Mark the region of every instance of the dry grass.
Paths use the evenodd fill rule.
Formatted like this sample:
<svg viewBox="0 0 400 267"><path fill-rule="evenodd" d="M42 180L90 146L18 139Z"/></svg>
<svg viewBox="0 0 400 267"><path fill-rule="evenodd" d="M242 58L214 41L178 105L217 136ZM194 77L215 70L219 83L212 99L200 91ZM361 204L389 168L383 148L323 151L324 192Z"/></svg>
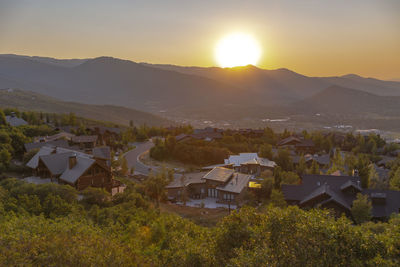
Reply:
<svg viewBox="0 0 400 267"><path fill-rule="evenodd" d="M169 203L160 203L160 210L163 212L176 214L182 217L190 220L197 224L204 226L210 227L214 226L224 217L230 214L227 209L219 208L215 209L199 208L180 205L173 204Z"/></svg>

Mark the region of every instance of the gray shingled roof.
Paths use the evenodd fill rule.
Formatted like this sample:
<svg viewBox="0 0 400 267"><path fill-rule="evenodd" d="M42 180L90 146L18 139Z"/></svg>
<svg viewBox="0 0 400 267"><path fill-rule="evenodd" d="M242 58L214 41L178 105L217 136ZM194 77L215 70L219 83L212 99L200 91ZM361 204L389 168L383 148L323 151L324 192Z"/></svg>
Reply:
<svg viewBox="0 0 400 267"><path fill-rule="evenodd" d="M247 187L249 181L252 176L250 175L239 173L235 173L229 182L223 186L218 186L217 189L223 191L235 193L240 193L246 187Z"/></svg>
<svg viewBox="0 0 400 267"><path fill-rule="evenodd" d="M67 148L69 145L67 141L62 139L58 140L43 142L36 142L24 144L25 149L28 153L31 150L40 148L47 145L58 146Z"/></svg>
<svg viewBox="0 0 400 267"><path fill-rule="evenodd" d="M96 142L98 137L97 135L84 135L80 136L73 136L71 140L73 141L71 142L78 143L87 143Z"/></svg>
<svg viewBox="0 0 400 267"><path fill-rule="evenodd" d="M62 174L61 173L60 179L72 184L76 182L79 177L84 174L84 172L90 168L95 162L95 160L94 159L77 156L77 161L76 165L72 168L67 167Z"/></svg>
<svg viewBox="0 0 400 267"><path fill-rule="evenodd" d="M317 204L322 205L330 201L334 201L347 208L351 207L353 202L357 195L355 194L346 193L342 190L351 184L351 186L358 185L359 177L345 176L317 175L304 175L302 178L302 184L298 185L282 185L282 191L286 200L289 201L295 201L304 205L309 200L321 194L325 193L331 197ZM377 218L390 216L394 212L398 213L400 208L400 191L373 189L362 189L361 193L369 195L372 199L372 193L382 193L386 194L386 203L381 204L372 202L373 207L372 212L373 217ZM324 188L324 186L328 186L328 188Z"/></svg>
<svg viewBox="0 0 400 267"><path fill-rule="evenodd" d="M7 123L14 127L22 126L23 125L27 125L28 123L24 120L15 116L11 116L13 115L9 116L6 116L6 119Z"/></svg>
<svg viewBox="0 0 400 267"><path fill-rule="evenodd" d="M103 159L107 159L110 160L111 158L111 152L110 147L106 146L102 147L97 147L93 148L93 156L99 158Z"/></svg>
<svg viewBox="0 0 400 267"><path fill-rule="evenodd" d="M226 183L224 182L228 181L235 171L232 169L230 169L222 167L217 167L213 169L205 175L204 175L203 179L206 179L221 182Z"/></svg>
<svg viewBox="0 0 400 267"><path fill-rule="evenodd" d="M206 173L207 172L199 172L197 173L186 173L185 176L185 181L184 186L189 186L187 185L194 184L205 183L205 181L203 178ZM176 178L170 183L170 184L165 187L167 188L178 188L183 187L181 179L181 176L180 176Z"/></svg>

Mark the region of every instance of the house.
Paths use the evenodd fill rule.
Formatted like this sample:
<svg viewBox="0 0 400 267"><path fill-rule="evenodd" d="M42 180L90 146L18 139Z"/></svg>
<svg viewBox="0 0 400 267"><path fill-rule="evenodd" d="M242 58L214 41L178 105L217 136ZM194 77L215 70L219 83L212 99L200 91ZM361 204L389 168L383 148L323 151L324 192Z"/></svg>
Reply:
<svg viewBox="0 0 400 267"><path fill-rule="evenodd" d="M35 149L39 149L44 146L55 146L68 148L69 146L68 142L65 140L56 140L56 141L38 142L28 143L24 144L25 151L28 152Z"/></svg>
<svg viewBox="0 0 400 267"><path fill-rule="evenodd" d="M277 144L278 147L282 147L295 146L297 144L301 143L301 142L300 138L294 136L290 136L286 138L279 141Z"/></svg>
<svg viewBox="0 0 400 267"><path fill-rule="evenodd" d="M302 139L298 137L294 136L290 136L286 138L281 140L277 143L278 148L279 147L295 149L298 153L303 153L303 154L307 153L311 153L311 154L315 152L315 145L313 141L309 139Z"/></svg>
<svg viewBox="0 0 400 267"><path fill-rule="evenodd" d="M382 156L382 159L375 164L379 167L388 168L389 168L391 163L395 161L397 159L396 157Z"/></svg>
<svg viewBox="0 0 400 267"><path fill-rule="evenodd" d="M112 127L98 126L94 126L96 127L92 127L88 128L90 131L92 135L97 135L99 140L98 141L99 144L104 145L109 145L114 142L120 139L120 136L122 131L120 128Z"/></svg>
<svg viewBox="0 0 400 267"><path fill-rule="evenodd" d="M24 125L28 125L28 122L27 122L21 118L17 117L15 113L16 112L11 112L11 114L6 116L6 122L11 126L16 127Z"/></svg>
<svg viewBox="0 0 400 267"><path fill-rule="evenodd" d="M385 220L393 213L399 213L400 207L400 191L373 189L363 189L360 185L360 177L344 176L320 175L304 175L302 178L302 184L298 185L282 185L282 191L288 204L297 205L303 208L314 208L319 207L333 209L338 217L343 213L351 217L351 205L356 198L357 192L368 196L372 203L372 215L375 220Z"/></svg>
<svg viewBox="0 0 400 267"><path fill-rule="evenodd" d="M309 153L313 154L315 151L315 145L313 141L309 139L301 140L301 142L296 144L295 145L295 150L299 153Z"/></svg>
<svg viewBox="0 0 400 267"><path fill-rule="evenodd" d="M267 159L259 157L257 153L241 153L238 155L232 155L227 159L224 160L224 165L228 167L228 166L232 167L235 171L243 173L259 175L262 172L266 170L273 170L277 166L275 162Z"/></svg>
<svg viewBox="0 0 400 267"><path fill-rule="evenodd" d="M248 187L248 184L252 176L245 174L235 172L235 170L222 167L216 167L208 172L202 172L194 174L186 174L184 178L176 179L167 186L168 198L171 200L181 201L184 195L191 198L213 198L218 203L233 204L238 205L243 201L243 197Z"/></svg>
<svg viewBox="0 0 400 267"><path fill-rule="evenodd" d="M123 190L122 185L114 180L113 177L110 166L105 159L98 158L92 155L60 147L44 146L38 151L26 165L32 169L34 175L43 178L49 178L53 181L63 184L67 184L73 186L78 190L82 190L90 186L102 188L110 192L119 192Z"/></svg>
<svg viewBox="0 0 400 267"><path fill-rule="evenodd" d="M58 133L50 136L44 136L36 137L34 141L37 142L47 142L51 141L64 140L71 141L71 139L76 135L66 132L62 131Z"/></svg>
<svg viewBox="0 0 400 267"><path fill-rule="evenodd" d="M77 145L78 145L81 150L89 151L95 147L97 143L98 137L97 135L83 135L79 136L73 136L71 139L72 144Z"/></svg>
<svg viewBox="0 0 400 267"><path fill-rule="evenodd" d="M324 154L320 155L316 154L315 155L307 154L303 156L305 157L304 158L306 163L307 164L309 168L314 160L319 166L320 167L326 167L330 165L330 155L328 154ZM297 156L292 156L293 163L296 165L299 164L301 157L302 156L295 155Z"/></svg>

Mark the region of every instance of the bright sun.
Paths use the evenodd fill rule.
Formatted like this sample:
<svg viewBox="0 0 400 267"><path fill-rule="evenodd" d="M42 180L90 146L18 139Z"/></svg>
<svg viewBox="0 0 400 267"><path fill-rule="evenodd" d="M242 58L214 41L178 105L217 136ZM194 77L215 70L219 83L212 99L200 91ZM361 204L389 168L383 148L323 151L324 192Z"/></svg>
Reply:
<svg viewBox="0 0 400 267"><path fill-rule="evenodd" d="M251 64L255 66L259 59L261 54L261 50L257 42L251 35L240 33L235 33L224 37L218 43L216 47L215 52L216 59L218 63L221 67L228 67L243 66Z"/></svg>

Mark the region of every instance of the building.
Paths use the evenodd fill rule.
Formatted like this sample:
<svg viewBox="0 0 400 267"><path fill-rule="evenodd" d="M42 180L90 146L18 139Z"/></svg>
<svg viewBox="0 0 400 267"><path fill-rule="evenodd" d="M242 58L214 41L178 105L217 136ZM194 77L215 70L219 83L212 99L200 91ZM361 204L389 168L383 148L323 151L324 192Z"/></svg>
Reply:
<svg viewBox="0 0 400 267"><path fill-rule="evenodd" d="M121 134L122 130L120 128L112 127L98 126L94 126L96 127L90 127L89 126L88 131L89 129L92 135L97 135L98 137L98 143L102 145L110 145L120 139Z"/></svg>
<svg viewBox="0 0 400 267"><path fill-rule="evenodd" d="M63 184L68 184L74 187L78 190L82 190L90 186L95 187L103 188L109 192L122 190L122 186L118 181L114 180L109 162L106 158L101 158L81 152L69 149L58 147L48 146L44 146L37 152L27 164L33 171L33 175L43 178L49 178L53 181Z"/></svg>
<svg viewBox="0 0 400 267"><path fill-rule="evenodd" d="M259 157L257 153L241 153L238 155L232 155L227 159L224 160L224 165L227 167L232 167L235 171L243 173L250 174L258 175L262 172L266 170L273 170L277 166L275 162L267 159Z"/></svg>
<svg viewBox="0 0 400 267"><path fill-rule="evenodd" d="M77 145L80 149L86 151L90 151L95 147L97 143L98 137L97 135L82 135L80 136L74 136L71 138L71 142L73 145Z"/></svg>
<svg viewBox="0 0 400 267"><path fill-rule="evenodd" d="M247 174L239 173L235 172L235 170L222 167L215 167L210 171L184 175L187 177L177 179L172 182L166 187L168 194L168 198L171 200L182 201L184 196L186 197L195 199L200 198L213 198L217 203L221 203L239 205L243 202L243 197L248 187L249 182L252 176Z"/></svg>
<svg viewBox="0 0 400 267"><path fill-rule="evenodd" d="M17 117L15 113L16 112L11 112L11 114L6 116L6 122L11 126L16 127L26 125L28 125L28 122L27 122L21 118Z"/></svg>
<svg viewBox="0 0 400 267"><path fill-rule="evenodd" d="M304 175L302 178L302 184L298 185L282 185L282 191L288 204L297 205L303 208L315 208L317 207L333 209L338 217L343 213L351 217L352 204L358 193L364 194L368 196L372 203L372 213L373 219L380 220L385 220L393 213L399 213L400 209L400 191L373 189L363 189L360 185L359 177L345 176L319 175Z"/></svg>
<svg viewBox="0 0 400 267"><path fill-rule="evenodd" d="M39 149L45 146L54 146L68 148L69 146L69 144L67 140L61 139L59 140L49 141L45 141L29 143L24 144L25 151L28 152L35 149Z"/></svg>
<svg viewBox="0 0 400 267"><path fill-rule="evenodd" d="M281 140L277 143L277 147L288 148L293 149L297 151L297 153L302 154L311 153L311 154L315 153L315 145L313 141L309 139L302 139L298 137L294 136L290 136L286 138Z"/></svg>

